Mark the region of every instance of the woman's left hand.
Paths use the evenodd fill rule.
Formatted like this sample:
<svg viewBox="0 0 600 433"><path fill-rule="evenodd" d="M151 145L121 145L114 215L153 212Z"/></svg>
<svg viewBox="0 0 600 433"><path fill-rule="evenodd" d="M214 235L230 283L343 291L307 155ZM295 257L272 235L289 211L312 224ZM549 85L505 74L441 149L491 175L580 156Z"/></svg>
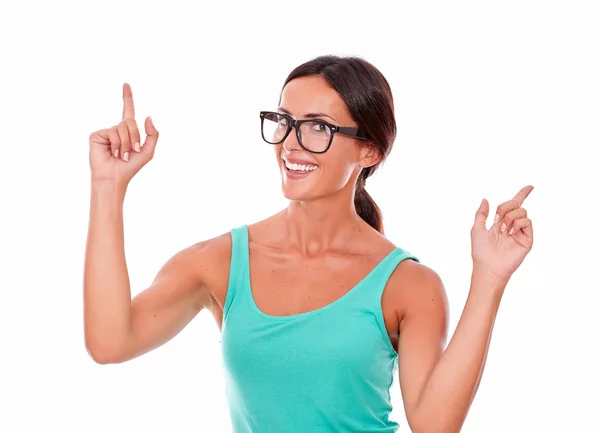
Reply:
<svg viewBox="0 0 600 433"><path fill-rule="evenodd" d="M489 212L489 204L487 200L483 200L477 212L474 225L471 231L472 249L472 256L474 264L474 269L488 273L503 282L507 282L522 262L533 246L533 235L532 222L527 216L527 211L521 206L534 187L530 185L521 189L513 199L499 205L497 209L494 224L487 230L486 223Z"/></svg>

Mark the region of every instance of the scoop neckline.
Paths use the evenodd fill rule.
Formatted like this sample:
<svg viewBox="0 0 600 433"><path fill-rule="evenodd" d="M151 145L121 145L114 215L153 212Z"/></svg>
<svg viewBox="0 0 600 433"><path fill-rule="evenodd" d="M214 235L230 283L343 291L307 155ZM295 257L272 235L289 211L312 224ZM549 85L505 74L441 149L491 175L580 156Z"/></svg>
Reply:
<svg viewBox="0 0 600 433"><path fill-rule="evenodd" d="M247 224L244 228L247 241L246 244L248 261L248 265L246 270L247 274L247 285L250 302L252 309L260 316L269 320L282 321L298 319L321 313L334 307L355 292L370 279L375 272L402 250L397 247L393 249L385 256L356 284L349 290L341 296L328 304L313 310L308 311L291 315L273 315L263 312L256 303L252 289L252 282L250 276L250 248Z"/></svg>

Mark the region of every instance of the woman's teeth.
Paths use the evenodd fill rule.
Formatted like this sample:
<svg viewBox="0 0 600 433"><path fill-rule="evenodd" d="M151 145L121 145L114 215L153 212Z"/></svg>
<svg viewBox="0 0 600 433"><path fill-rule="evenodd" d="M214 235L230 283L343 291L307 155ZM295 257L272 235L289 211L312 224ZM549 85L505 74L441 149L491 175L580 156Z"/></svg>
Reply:
<svg viewBox="0 0 600 433"><path fill-rule="evenodd" d="M317 169L318 167L317 165L301 164L290 163L286 161L284 161L285 165L289 170L300 171L313 171Z"/></svg>

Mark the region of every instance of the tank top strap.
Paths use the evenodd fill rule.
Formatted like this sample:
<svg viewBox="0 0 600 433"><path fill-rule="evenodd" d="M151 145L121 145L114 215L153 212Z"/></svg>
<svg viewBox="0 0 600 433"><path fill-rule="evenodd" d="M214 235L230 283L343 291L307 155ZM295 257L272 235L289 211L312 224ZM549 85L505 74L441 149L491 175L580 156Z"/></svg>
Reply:
<svg viewBox="0 0 600 433"><path fill-rule="evenodd" d="M232 303L237 294L244 286L247 282L249 274L249 252L248 229L248 225L232 228L231 233L232 244L230 266L228 286L225 303L223 311L223 319L225 319L228 313Z"/></svg>
<svg viewBox="0 0 600 433"><path fill-rule="evenodd" d="M368 286L368 290L362 290L363 296L367 296L379 306L381 305L381 298L388 281L394 271L400 263L407 259L410 259L420 263L420 260L415 256L409 252L401 248L397 247L386 256L371 272L365 279L365 286Z"/></svg>
<svg viewBox="0 0 600 433"><path fill-rule="evenodd" d="M358 298L355 302L362 306L373 315L381 334L382 338L389 350L390 355L395 358L397 355L389 339L384 316L382 304L382 299L385 288L392 274L399 264L407 259L411 259L417 262L420 262L418 258L402 248L396 248L385 257L367 276L362 282L362 286L358 292Z"/></svg>

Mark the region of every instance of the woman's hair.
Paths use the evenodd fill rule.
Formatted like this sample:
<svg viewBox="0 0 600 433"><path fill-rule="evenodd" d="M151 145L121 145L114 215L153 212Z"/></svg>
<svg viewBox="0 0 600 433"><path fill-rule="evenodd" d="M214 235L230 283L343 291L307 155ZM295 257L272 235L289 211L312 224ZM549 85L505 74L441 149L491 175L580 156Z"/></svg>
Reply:
<svg viewBox="0 0 600 433"><path fill-rule="evenodd" d="M330 55L315 58L295 68L286 79L283 87L292 80L297 78L316 75L321 76L340 96L347 106L350 114L359 127L365 129L369 147L371 145L381 156L381 160L378 164L363 169L357 180L354 202L356 211L360 217L379 232L383 233L383 223L381 211L365 188L366 179L373 174L376 169L390 152L396 136L396 126L391 89L386 79L377 68L365 60L357 57L343 57Z"/></svg>

